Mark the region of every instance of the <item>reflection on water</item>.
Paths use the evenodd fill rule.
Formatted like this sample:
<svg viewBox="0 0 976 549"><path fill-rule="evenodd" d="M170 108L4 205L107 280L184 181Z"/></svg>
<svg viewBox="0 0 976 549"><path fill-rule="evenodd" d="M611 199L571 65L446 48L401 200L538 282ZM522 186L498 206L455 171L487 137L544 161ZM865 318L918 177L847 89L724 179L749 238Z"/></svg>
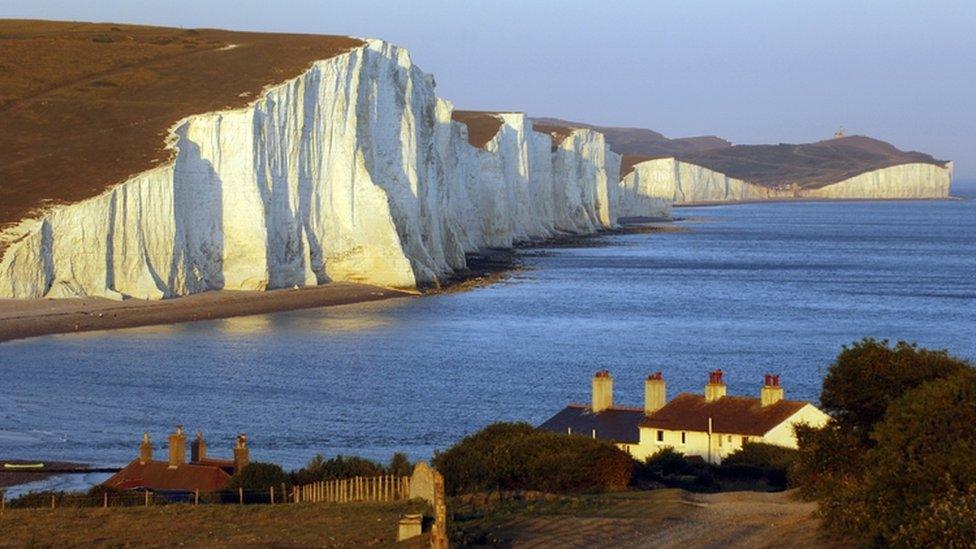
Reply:
<svg viewBox="0 0 976 549"><path fill-rule="evenodd" d="M384 459L397 450L422 458L493 420L541 421L570 401L588 401L589 377L597 368L613 370L617 403L640 405L644 376L662 369L671 396L683 391L701 391L707 369L723 367L731 394L755 394L765 371L780 372L788 397L816 400L825 369L842 344L867 336L902 338L976 359L976 243L976 202L823 203L765 204L679 210L685 232L609 236L604 247L556 248L527 256L527 269L498 284L466 292L186 324L46 337L0 344L0 457L123 464L135 457L141 432L149 429L158 442L178 423L206 433L212 455L229 456L235 434L245 430L251 437L253 459L297 467L316 454L354 453Z"/></svg>

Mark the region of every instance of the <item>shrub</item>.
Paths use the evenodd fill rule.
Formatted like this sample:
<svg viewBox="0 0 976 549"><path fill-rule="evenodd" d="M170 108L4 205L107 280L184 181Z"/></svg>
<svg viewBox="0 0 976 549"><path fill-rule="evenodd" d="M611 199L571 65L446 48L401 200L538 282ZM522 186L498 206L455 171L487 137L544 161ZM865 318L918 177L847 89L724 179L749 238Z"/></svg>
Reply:
<svg viewBox="0 0 976 549"><path fill-rule="evenodd" d="M412 474L413 465L404 453L394 453L386 467L379 462L356 456L345 456L341 455L327 459L320 455L313 457L306 466L291 473L291 478L295 484L305 484L327 480L386 475L405 476Z"/></svg>
<svg viewBox="0 0 976 549"><path fill-rule="evenodd" d="M824 427L819 429L804 425L797 425L795 429L799 449L793 466L790 471L790 477L793 485L799 487L801 496L810 499L827 496L841 485L859 481L863 474L866 449L862 443L860 437L831 419Z"/></svg>
<svg viewBox="0 0 976 549"><path fill-rule="evenodd" d="M976 389L976 370L969 369L947 378L934 381L906 394L891 405L883 420L872 434L877 446L867 454L869 466L866 477L865 498L875 502L872 513L883 537L890 539L904 525L908 524L926 508L941 500L945 494L967 492L976 482Z"/></svg>
<svg viewBox="0 0 976 549"><path fill-rule="evenodd" d="M646 488L656 483L668 485L674 484L668 477L692 475L698 472L696 467L686 460L682 454L669 447L664 447L635 466L633 477L633 483L639 487Z"/></svg>
<svg viewBox="0 0 976 549"><path fill-rule="evenodd" d="M255 462L251 462L240 471L236 472L226 487L225 490L264 491L271 487L279 488L282 483L289 484L289 477L279 465L270 463Z"/></svg>
<svg viewBox="0 0 976 549"><path fill-rule="evenodd" d="M763 479L770 485L776 488L786 488L789 484L789 473L796 463L798 458L798 450L770 444L755 442L747 442L739 449L724 459L722 465L723 473L727 475L731 474L739 478L750 478Z"/></svg>
<svg viewBox="0 0 976 549"><path fill-rule="evenodd" d="M800 451L791 475L804 496L817 498L824 525L835 533L856 536L877 545L925 543L925 538L935 535L939 527L929 515L949 517L968 509L969 501L962 496L947 500L947 494L965 494L976 482L976 434L971 427L976 423L976 371L965 361L950 356L944 351L931 351L901 342L891 349L885 341L866 340L844 349L826 377L821 401L834 418L822 429L799 427L796 431ZM970 527L963 520L947 535L949 539Z"/></svg>
<svg viewBox="0 0 976 549"><path fill-rule="evenodd" d="M820 400L824 409L843 427L856 433L866 445L870 446L869 435L875 424L881 420L890 404L906 392L928 381L945 377L968 367L967 363L951 356L944 350L919 349L916 345L900 341L892 348L886 340L879 341L867 338L850 346L844 346L825 377Z"/></svg>
<svg viewBox="0 0 976 549"><path fill-rule="evenodd" d="M446 451L435 456L434 465L444 476L447 493L458 494L490 490L534 490L556 493L575 493L625 488L630 483L634 462L628 454L607 442L585 437L540 431L525 423L496 423L477 433L466 437Z"/></svg>
<svg viewBox="0 0 976 549"><path fill-rule="evenodd" d="M976 485L972 485L967 492L952 491L939 498L934 500L911 520L900 526L898 532L893 535L893 545L897 547L940 547L951 549L971 547L976 539Z"/></svg>

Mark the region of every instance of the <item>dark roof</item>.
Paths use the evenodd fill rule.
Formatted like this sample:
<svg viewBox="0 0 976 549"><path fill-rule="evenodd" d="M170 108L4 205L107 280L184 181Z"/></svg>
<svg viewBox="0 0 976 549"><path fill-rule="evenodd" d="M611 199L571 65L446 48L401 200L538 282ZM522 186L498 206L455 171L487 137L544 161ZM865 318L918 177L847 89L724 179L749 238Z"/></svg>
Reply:
<svg viewBox="0 0 976 549"><path fill-rule="evenodd" d="M129 489L146 488L157 491L192 491L198 489L202 492L213 492L222 489L229 481L231 476L219 466L213 465L185 464L171 469L168 462L155 460L143 463L136 459L102 484L105 486L124 490Z"/></svg>
<svg viewBox="0 0 976 549"><path fill-rule="evenodd" d="M764 407L759 398L726 396L708 403L702 395L682 393L669 402L664 407L643 419L640 423L641 427L683 431L708 431L708 418L712 418L712 432L723 433L762 436L797 412L808 403L804 401L783 400Z"/></svg>
<svg viewBox="0 0 976 549"><path fill-rule="evenodd" d="M614 407L594 414L589 406L578 404L571 404L538 427L541 429L566 434L570 428L573 434L591 436L594 429L598 438L623 443L639 443L639 430L638 426L644 415L642 408Z"/></svg>

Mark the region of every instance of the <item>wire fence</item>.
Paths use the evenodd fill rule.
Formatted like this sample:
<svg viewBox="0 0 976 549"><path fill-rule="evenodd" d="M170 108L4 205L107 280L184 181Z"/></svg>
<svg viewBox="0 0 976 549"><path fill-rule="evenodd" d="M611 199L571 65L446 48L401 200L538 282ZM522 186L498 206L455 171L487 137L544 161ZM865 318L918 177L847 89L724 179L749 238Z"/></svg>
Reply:
<svg viewBox="0 0 976 549"><path fill-rule="evenodd" d="M217 504L235 504L239 505L317 502L341 503L352 502L385 502L409 499L411 476L380 475L368 477L356 477L315 482L302 485L287 486L283 483L260 490L231 489L213 492L177 490L138 490L122 491L97 487L85 493L45 491L28 493L8 501L0 490L0 509L30 508L37 509L158 506L176 504L208 505Z"/></svg>
<svg viewBox="0 0 976 549"><path fill-rule="evenodd" d="M294 488L283 485L260 490L249 490L237 489L208 492L177 490L135 490L127 491L94 489L85 493L47 491L43 492L31 492L10 500L0 491L0 510L7 509L105 508L162 506L176 504L204 505L223 504L251 505L256 504L280 504L295 502Z"/></svg>

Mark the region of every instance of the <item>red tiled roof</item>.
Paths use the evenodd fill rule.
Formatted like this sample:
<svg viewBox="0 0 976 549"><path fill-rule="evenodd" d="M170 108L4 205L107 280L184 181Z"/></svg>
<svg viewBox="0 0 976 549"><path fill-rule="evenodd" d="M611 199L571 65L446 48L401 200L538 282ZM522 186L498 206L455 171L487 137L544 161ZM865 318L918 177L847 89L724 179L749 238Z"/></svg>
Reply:
<svg viewBox="0 0 976 549"><path fill-rule="evenodd" d="M755 436L762 436L797 412L808 403L804 401L783 400L764 407L759 398L726 396L708 403L702 395L682 393L667 403L664 407L643 419L640 423L640 427L644 427L680 431L708 431L708 419L712 418L712 431L718 433L737 434Z"/></svg>
<svg viewBox="0 0 976 549"><path fill-rule="evenodd" d="M217 465L191 464L184 464L171 469L168 462L162 461L150 461L144 464L136 459L102 484L105 486L123 490L128 489L145 488L158 491L170 490L175 491L192 491L198 489L202 492L209 492L220 491L229 481L232 476Z"/></svg>

